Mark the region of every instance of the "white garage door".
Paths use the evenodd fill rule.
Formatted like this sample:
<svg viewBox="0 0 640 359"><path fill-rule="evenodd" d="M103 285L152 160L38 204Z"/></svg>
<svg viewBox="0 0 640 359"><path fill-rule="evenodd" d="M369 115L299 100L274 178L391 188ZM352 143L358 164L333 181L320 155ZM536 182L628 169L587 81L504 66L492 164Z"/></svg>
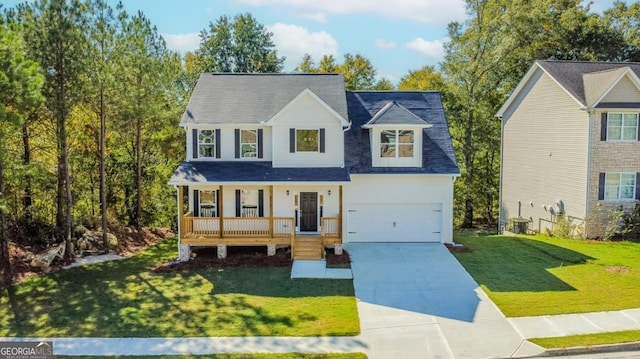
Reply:
<svg viewBox="0 0 640 359"><path fill-rule="evenodd" d="M347 237L349 242L440 242L442 226L442 203L423 204L352 204L348 210L348 226Z"/></svg>

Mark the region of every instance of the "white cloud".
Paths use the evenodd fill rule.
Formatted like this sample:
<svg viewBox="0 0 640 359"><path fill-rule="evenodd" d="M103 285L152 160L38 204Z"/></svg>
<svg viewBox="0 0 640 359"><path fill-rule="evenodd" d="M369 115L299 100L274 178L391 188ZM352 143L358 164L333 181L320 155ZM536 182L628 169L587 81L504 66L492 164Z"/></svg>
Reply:
<svg viewBox="0 0 640 359"><path fill-rule="evenodd" d="M465 5L463 0L449 0L445 2L441 0L386 0L383 6L369 0L325 0L319 1L297 0L235 0L236 3L257 6L278 6L302 14L307 18L326 19L326 14L352 15L357 14L375 14L386 18L407 19L433 25L439 25L446 24L452 21L462 21L465 17Z"/></svg>
<svg viewBox="0 0 640 359"><path fill-rule="evenodd" d="M161 32L161 36L165 39L168 49L179 52L180 54L184 54L187 52L196 50L199 46L200 42L200 38L199 33L173 34L162 33Z"/></svg>
<svg viewBox="0 0 640 359"><path fill-rule="evenodd" d="M427 59L436 60L441 60L444 56L444 43L448 39L439 39L431 41L425 40L421 38L416 38L416 39L406 44L406 48L416 51L420 54Z"/></svg>
<svg viewBox="0 0 640 359"><path fill-rule="evenodd" d="M285 71L292 71L295 66L300 62L305 53L310 54L314 60L319 61L323 55L337 55L338 49L338 43L330 34L324 31L316 32L311 32L305 28L297 25L289 24L278 23L266 27L269 31L273 33L272 39L278 51L279 56L286 56L284 67Z"/></svg>
<svg viewBox="0 0 640 359"><path fill-rule="evenodd" d="M375 42L375 46L379 48L386 49L391 49L396 47L396 45L394 42L384 39L376 39Z"/></svg>

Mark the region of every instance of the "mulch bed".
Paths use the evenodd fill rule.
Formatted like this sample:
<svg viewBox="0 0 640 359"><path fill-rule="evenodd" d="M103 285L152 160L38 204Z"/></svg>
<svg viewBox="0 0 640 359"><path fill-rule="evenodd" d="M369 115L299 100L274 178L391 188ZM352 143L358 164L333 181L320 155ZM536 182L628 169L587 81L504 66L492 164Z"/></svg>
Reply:
<svg viewBox="0 0 640 359"><path fill-rule="evenodd" d="M249 247L227 247L227 257L223 259L217 258L217 249L214 247L193 249L192 255L195 257L186 262L170 263L164 263L155 268L153 272L160 273L166 273L186 270L211 269L238 267L290 267L292 263L290 248L284 248L276 250L276 255L272 256L267 256L265 246ZM348 252L343 250L343 255L335 255L331 249L326 252L327 267L333 267L348 268L351 262Z"/></svg>
<svg viewBox="0 0 640 359"><path fill-rule="evenodd" d="M470 248L463 246L459 245L455 245L455 246L449 243L445 243L445 245L451 253L468 253L472 251Z"/></svg>

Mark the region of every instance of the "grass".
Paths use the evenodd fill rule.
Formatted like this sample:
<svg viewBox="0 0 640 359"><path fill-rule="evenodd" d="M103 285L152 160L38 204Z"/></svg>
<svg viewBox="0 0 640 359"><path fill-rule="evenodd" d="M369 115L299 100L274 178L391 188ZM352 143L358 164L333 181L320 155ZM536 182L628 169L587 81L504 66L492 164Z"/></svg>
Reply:
<svg viewBox="0 0 640 359"><path fill-rule="evenodd" d="M287 336L354 335L359 333L359 323L352 281L334 280L290 279L290 268L232 268L185 271L161 274L153 272L152 268L174 256L177 250L175 240L166 240L129 259L75 268L33 278L14 286L0 290L0 336L63 337L172 337L195 336Z"/></svg>
<svg viewBox="0 0 640 359"><path fill-rule="evenodd" d="M132 359L195 359L200 358L223 359L367 359L366 355L362 353L339 353L317 354L287 353L278 353L276 354L223 354L201 355L176 355L154 356L112 356L108 358L123 359L129 358ZM73 357L56 356L57 359L74 359L78 357L71 356ZM94 357L83 357L86 359L99 359L106 358L108 357L100 356L96 356Z"/></svg>
<svg viewBox="0 0 640 359"><path fill-rule="evenodd" d="M636 342L640 342L640 330L628 330L630 331L609 332L596 334L576 335L563 337L543 338L539 338L527 339L530 341L545 348L567 348L579 346L591 346L598 345Z"/></svg>
<svg viewBox="0 0 640 359"><path fill-rule="evenodd" d="M457 258L506 316L512 317L561 314L640 308L640 244L628 242L602 242L527 236L472 236L458 235L453 239L471 249L470 253L455 253Z"/></svg>

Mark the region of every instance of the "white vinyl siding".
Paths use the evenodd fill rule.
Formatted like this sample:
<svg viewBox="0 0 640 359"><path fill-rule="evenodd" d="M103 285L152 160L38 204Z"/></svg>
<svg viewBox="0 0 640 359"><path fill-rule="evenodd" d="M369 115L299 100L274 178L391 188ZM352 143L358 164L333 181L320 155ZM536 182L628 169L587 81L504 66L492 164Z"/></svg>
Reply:
<svg viewBox="0 0 640 359"><path fill-rule="evenodd" d="M274 121L272 142L273 150L273 167L341 167L344 163L344 135L340 121L328 109L309 94L306 94L293 103ZM314 130L325 129L325 152L316 151L312 152L290 152L290 129L301 130Z"/></svg>
<svg viewBox="0 0 640 359"><path fill-rule="evenodd" d="M628 77L624 77L619 81L601 101L602 103L611 102L638 102L640 98L640 92L638 89Z"/></svg>
<svg viewBox="0 0 640 359"><path fill-rule="evenodd" d="M581 110L576 101L542 70L538 69L502 118L503 136L500 222L504 226L510 218L518 217L520 204L520 216L532 220L533 226L536 230L540 219L552 219L548 207L557 207L560 200L567 215L581 218L585 218L587 185L589 118L587 112Z"/></svg>

